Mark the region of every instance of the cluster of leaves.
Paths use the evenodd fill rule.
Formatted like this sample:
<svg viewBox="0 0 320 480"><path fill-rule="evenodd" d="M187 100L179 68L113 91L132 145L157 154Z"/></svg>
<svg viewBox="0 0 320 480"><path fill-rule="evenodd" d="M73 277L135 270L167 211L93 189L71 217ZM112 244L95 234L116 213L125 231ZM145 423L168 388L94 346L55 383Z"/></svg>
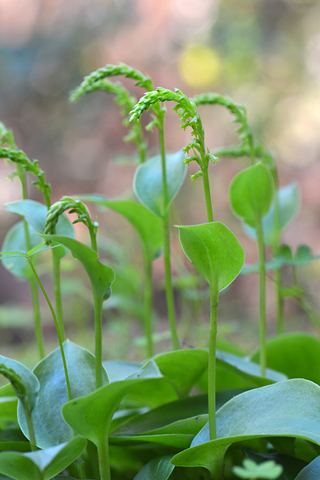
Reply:
<svg viewBox="0 0 320 480"><path fill-rule="evenodd" d="M139 201L110 199L100 195L87 195L80 198L65 197L50 206L50 192L36 161L31 161L16 148L12 132L0 125L0 155L36 177L45 197L45 205L25 198L6 207L23 219L6 236L1 257L6 268L19 277L36 280L49 305L56 327L60 347L46 355L39 348L40 360L32 370L16 361L0 355L0 372L10 383L0 389L0 478L4 480L76 480L129 480L246 479L315 480L320 476L320 440L319 429L320 373L315 367L320 363L320 341L306 334L280 335L267 341L265 337L265 278L267 269L279 273L283 267L296 268L316 259L307 247L301 247L294 257L289 247L281 245L281 234L296 212L299 204L296 185L278 189L266 160L273 157L255 144L244 108L217 94L208 94L189 99L180 90L154 89L150 79L132 68L122 64L117 66L109 65L88 76L73 94L74 100L86 93L101 89L115 94L124 114L137 122L144 111L152 109L159 136L163 141L163 102L173 101L183 129L191 128L192 141L181 152L142 159L133 179L133 189ZM225 224L211 221L200 225L181 225L177 228L182 249L210 289L210 317L209 348L186 348L153 355L152 306L152 264L166 248L169 210L185 179L186 165L193 159L199 164L203 178L207 205L211 200L206 176L209 163L217 159L204 146L204 132L197 106L204 103L224 106L235 116L241 145L228 150L231 156L248 155L254 164L236 175L230 187L230 207L243 223L245 232L258 243L259 264L250 268L259 272L261 345L253 355L238 355L232 345L222 351L217 348L217 329L219 292L230 285L243 269L244 251L237 238ZM102 340L102 308L108 303L117 272L100 260L96 240L97 228L84 201L115 211L128 220L140 237L145 266L143 319L147 346L147 360L139 364L114 360L103 361ZM54 264L69 251L81 264L89 278L93 293L95 354L63 337L63 317L57 316L36 269L42 251L52 249ZM104 79L123 74L148 91L136 105L120 84L111 84ZM78 214L74 224L80 221L89 229L91 247L75 239L73 227L65 215L66 211ZM266 244L272 249L272 258L267 263L264 252ZM285 289L278 277L277 287L283 298ZM58 294L55 307L60 307Z"/></svg>

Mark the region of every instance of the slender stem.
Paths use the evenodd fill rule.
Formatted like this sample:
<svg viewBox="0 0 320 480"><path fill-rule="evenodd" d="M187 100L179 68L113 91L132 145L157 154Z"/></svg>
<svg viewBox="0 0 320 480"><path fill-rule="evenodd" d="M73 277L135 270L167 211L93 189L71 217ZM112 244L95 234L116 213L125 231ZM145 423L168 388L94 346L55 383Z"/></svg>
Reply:
<svg viewBox="0 0 320 480"><path fill-rule="evenodd" d="M98 456L99 462L100 480L111 480L111 479L109 456L109 455L108 433L105 434L105 435L100 438L96 445L97 447Z"/></svg>
<svg viewBox="0 0 320 480"><path fill-rule="evenodd" d="M36 271L32 263L31 258L27 257L30 266L39 285L46 300L52 315L55 325L57 333L62 359L65 375L68 392L69 400L73 399L71 395L71 390L66 360L64 351L62 338L57 318L55 312L48 296Z"/></svg>
<svg viewBox="0 0 320 480"><path fill-rule="evenodd" d="M41 319L38 290L37 287L37 283L34 277L33 277L28 280L29 282L31 293L33 307L33 311L34 327L37 347L40 359L44 358L45 355L44 350L44 344L42 332L41 327ZM25 173L21 166L17 164L17 172L20 180L22 192L22 197L24 200L27 199L27 191ZM28 224L25 218L23 218L24 231L25 237L26 246L27 250L31 250L31 244L29 231Z"/></svg>
<svg viewBox="0 0 320 480"><path fill-rule="evenodd" d="M284 306L283 297L281 291L282 281L282 277L281 266L280 268L276 269L275 274L276 289L276 293L277 319L277 334L280 335L284 333Z"/></svg>
<svg viewBox="0 0 320 480"><path fill-rule="evenodd" d="M32 451L37 451L36 442L34 427L32 416L30 410L26 404L25 400L21 399L21 402L26 420L28 429L30 445Z"/></svg>
<svg viewBox="0 0 320 480"><path fill-rule="evenodd" d="M216 352L217 330L218 303L219 299L219 293L216 282L216 281L210 283L210 322L209 345L208 375L208 402L209 424L210 440L214 440L217 436L216 431Z"/></svg>
<svg viewBox="0 0 320 480"><path fill-rule="evenodd" d="M152 261L149 254L145 248L144 251L144 269L145 273L144 292L144 322L145 334L147 345L146 350L147 358L152 357L153 353L152 328Z"/></svg>
<svg viewBox="0 0 320 480"><path fill-rule="evenodd" d="M65 341L65 335L63 319L62 301L61 296L61 287L60 264L60 258L57 250L53 247L52 252L53 275L54 279L54 289L55 303L57 315L57 319L62 340Z"/></svg>
<svg viewBox="0 0 320 480"><path fill-rule="evenodd" d="M260 368L261 376L264 377L266 368L266 273L265 262L264 241L263 236L262 221L260 217L257 217L256 226L259 256L259 272L260 294Z"/></svg>
<svg viewBox="0 0 320 480"><path fill-rule="evenodd" d="M103 302L100 296L95 292L93 292L94 296L94 314L95 336L95 347L96 369L96 388L102 387L102 306Z"/></svg>
<svg viewBox="0 0 320 480"><path fill-rule="evenodd" d="M96 233L94 228L90 223L88 226L90 237L91 244L91 248L96 252L97 252L97 246Z"/></svg>
<svg viewBox="0 0 320 480"><path fill-rule="evenodd" d="M162 218L163 234L164 265L165 269L165 282L167 305L169 322L170 326L173 349L179 349L179 343L176 325L174 305L171 271L170 237L169 215L168 202L168 198L166 174L166 160L164 138L163 119L160 113L157 119L159 119L158 123L160 147L161 154L162 176L163 200L163 214Z"/></svg>
<svg viewBox="0 0 320 480"><path fill-rule="evenodd" d="M212 205L210 188L208 172L208 165L207 168L202 168L203 186L204 190L205 198L207 213L208 222L213 222L213 212Z"/></svg>
<svg viewBox="0 0 320 480"><path fill-rule="evenodd" d="M37 284L36 280L33 277L29 279L29 283L31 292L33 308L34 326L36 341L38 351L40 359L44 358L45 355L43 338L41 326L40 306L39 302L39 298Z"/></svg>

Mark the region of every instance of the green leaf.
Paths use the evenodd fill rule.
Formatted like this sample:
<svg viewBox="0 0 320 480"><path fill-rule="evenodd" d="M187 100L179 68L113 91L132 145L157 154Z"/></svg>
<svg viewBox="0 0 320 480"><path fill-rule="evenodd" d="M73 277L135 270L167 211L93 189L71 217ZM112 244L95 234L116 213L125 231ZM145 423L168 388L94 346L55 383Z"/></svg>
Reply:
<svg viewBox="0 0 320 480"><path fill-rule="evenodd" d="M25 388L25 395L23 395L27 400L30 411L33 410L36 404L38 396L40 385L38 380L35 374L29 370L26 366L19 362L0 355L0 364L4 365L6 368L11 369L20 376L22 382ZM13 388L18 398L21 398L21 395L19 391L15 386L14 382L11 382ZM9 377L5 377L9 380Z"/></svg>
<svg viewBox="0 0 320 480"><path fill-rule="evenodd" d="M121 381L116 381L102 387L90 394L68 402L62 408L62 414L66 422L78 433L94 443L96 445L103 441L108 433L112 417L121 400L132 387L139 385L140 389L143 389L145 384L151 384L153 389L157 389L158 380L163 380L160 372L153 362L149 362L147 366L130 377Z"/></svg>
<svg viewBox="0 0 320 480"><path fill-rule="evenodd" d="M115 278L113 270L99 261L97 253L89 247L82 243L74 239L67 237L56 235L43 235L44 238L58 243L63 245L69 249L74 257L81 262L89 277L93 289L97 295L99 295L103 301L110 292L110 288Z"/></svg>
<svg viewBox="0 0 320 480"><path fill-rule="evenodd" d="M264 240L266 244L275 247L278 245L280 236L286 227L292 220L298 212L300 201L298 186L296 183L291 183L277 190L275 193L270 209L263 219L263 224ZM254 228L244 224L245 231L251 238L256 239L256 232Z"/></svg>
<svg viewBox="0 0 320 480"><path fill-rule="evenodd" d="M163 480L167 480L170 476L175 467L171 462L172 455L165 455L167 456L158 457L154 458L147 464L142 468L134 478L134 480L148 480L152 479Z"/></svg>
<svg viewBox="0 0 320 480"><path fill-rule="evenodd" d="M126 218L131 223L138 233L145 249L149 254L152 259L157 258L163 243L162 224L161 220L147 209L145 206L137 202L121 200L117 201L108 199L102 196L95 195L79 196L79 198L85 201L91 202L95 204L107 207L117 212Z"/></svg>
<svg viewBox="0 0 320 480"><path fill-rule="evenodd" d="M320 385L320 369L314 367L320 364L320 340L309 335L296 333L292 333L279 336L267 341L266 350L268 361L268 366L273 369L282 372L290 378L303 378L314 382ZM259 362L259 350L250 358L254 362Z"/></svg>
<svg viewBox="0 0 320 480"><path fill-rule="evenodd" d="M63 470L81 454L86 445L86 439L78 437L72 440L68 443L64 443L53 447L28 453L8 452L0 453L0 472L10 476L17 480L48 480Z"/></svg>
<svg viewBox="0 0 320 480"><path fill-rule="evenodd" d="M27 199L6 204L7 210L12 213L23 217L30 226L38 233L43 234L44 230L47 212L48 210L46 206L38 202ZM56 227L56 234L69 237L74 239L75 235L73 226L66 215L60 215ZM61 258L66 254L68 250L62 247L57 250Z"/></svg>
<svg viewBox="0 0 320 480"><path fill-rule="evenodd" d="M178 454L172 459L172 463L178 466L199 466L204 467L211 471L212 475L220 476L223 466L223 459L228 448L234 443L252 439L275 437L295 437L305 439L320 446L320 434L318 426L320 419L320 411L318 407L320 400L320 387L312 382L302 379L293 379L248 391L237 396L221 407L217 413L217 439L209 442L209 426L205 426L194 439L190 448Z"/></svg>
<svg viewBox="0 0 320 480"><path fill-rule="evenodd" d="M255 227L258 218L262 218L268 213L274 194L274 184L269 170L261 163L257 163L236 175L231 184L230 189L230 199L232 208L235 214L251 227Z"/></svg>
<svg viewBox="0 0 320 480"><path fill-rule="evenodd" d="M180 189L185 178L186 172L186 166L183 161L184 157L184 153L181 151L166 156L166 173L168 196L168 204L164 207L163 202L162 175L161 161L161 157L157 156L150 159L137 168L134 179L134 187L135 193L140 202L146 206L149 210L159 217L163 216Z"/></svg>
<svg viewBox="0 0 320 480"><path fill-rule="evenodd" d="M109 379L110 383L114 381L124 380L125 379L136 372L141 369L141 365L134 363L122 361L104 361L103 365L108 374Z"/></svg>
<svg viewBox="0 0 320 480"><path fill-rule="evenodd" d="M319 480L320 476L320 456L318 456L305 467L302 469L295 479L296 480Z"/></svg>
<svg viewBox="0 0 320 480"><path fill-rule="evenodd" d="M191 389L207 369L208 363L208 353L206 350L198 349L184 349L160 354L153 358L154 362L158 365L159 369L164 377L172 384L180 397L186 396Z"/></svg>
<svg viewBox="0 0 320 480"><path fill-rule="evenodd" d="M34 369L34 373L40 382L40 387L38 401L33 411L33 419L37 446L41 448L48 448L70 440L74 434L71 428L66 424L61 415L61 407L69 400L61 354L60 349L58 348L38 363ZM95 359L93 355L83 348L67 340L63 345L69 375L72 397L75 398L88 394L95 390L96 383L95 370ZM24 434L28 437L26 422L22 409L19 406L18 413L18 418L20 426ZM107 374L103 368L103 382L108 383Z"/></svg>
<svg viewBox="0 0 320 480"><path fill-rule="evenodd" d="M202 277L210 284L213 282L217 283L219 292L227 287L237 276L240 272L244 262L244 252L242 247L233 233L223 224L219 222L213 222L200 225L190 226L179 226L179 235L181 244L184 252L194 265Z"/></svg>
<svg viewBox="0 0 320 480"><path fill-rule="evenodd" d="M28 250L25 240L25 236L24 223L21 221L10 228L5 237L2 247L2 251L9 252L17 252L26 253ZM1 259L3 266L14 275L27 279L32 278L33 273L27 259L23 256L9 256L11 257ZM30 227L28 226L31 249L43 243L43 239ZM34 256L34 261L37 259Z"/></svg>

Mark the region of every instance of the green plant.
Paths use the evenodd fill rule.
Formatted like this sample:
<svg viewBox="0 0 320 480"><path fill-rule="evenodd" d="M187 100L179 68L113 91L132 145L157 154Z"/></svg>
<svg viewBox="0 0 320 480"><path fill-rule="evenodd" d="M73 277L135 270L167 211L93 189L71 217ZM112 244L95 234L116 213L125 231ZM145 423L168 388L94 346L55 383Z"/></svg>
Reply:
<svg viewBox="0 0 320 480"><path fill-rule="evenodd" d="M133 190L138 200L110 198L96 194L62 198L51 206L50 189L38 164L16 149L12 132L0 125L0 156L16 163L16 172L23 186L22 199L7 206L8 210L24 219L8 233L2 249L1 261L13 274L27 279L40 289L46 301L57 332L58 347L45 356L45 344L41 348L38 312L35 323L40 360L32 370L12 359L0 356L0 372L10 383L0 389L0 479L33 480L61 479L104 480L168 480L232 480L236 478L296 480L316 480L319 475L320 441L319 428L320 374L316 367L320 362L320 341L312 336L303 334L284 335L278 321L278 337L266 339L265 289L266 271L276 271L277 293L297 298L318 325L299 285L297 268L317 259L306 246L299 248L296 255L280 242L281 233L297 211L297 188L279 189L274 158L256 142L248 122L245 108L218 94L206 94L190 99L179 90L154 89L150 79L131 67L122 64L118 66L109 65L89 75L73 94L73 100L96 90L102 90L115 95L129 131L129 139L136 143L140 160L133 179ZM100 228L84 202L119 213L134 227L141 241L144 272L144 303L137 310L143 321L147 360L139 362L105 360L103 336L103 310L109 319L113 287L117 291L117 269L121 278L120 261L106 265L99 243ZM194 225L179 225L172 231L178 233L182 251L209 287L210 315L207 348L182 348L174 312L171 270L169 210L185 179L186 166L195 160L201 169L192 179L202 177L208 223ZM218 325L219 294L244 270L260 272L260 348L252 354L240 354L237 346L225 342L223 351L219 348ZM60 287L60 262L68 252L83 267L88 277L92 293L94 324L94 354L66 338ZM244 250L236 237L225 224L214 221L209 180L209 165L216 162L217 151L222 156L249 156L252 165L238 173L230 185L231 210L243 221L246 233L258 241L258 266L244 267ZM203 125L197 107L204 104L219 105L226 108L233 114L238 125L239 145L220 148L211 153L205 145ZM173 350L155 354L152 270L153 261L163 253L164 257L168 313ZM164 141L164 102L175 101L174 109L181 118L181 129L191 128L192 141L175 154L167 154ZM152 109L152 121L147 128L158 127L160 155L148 159L142 127L138 121L143 112ZM48 251L52 252L54 277L55 305L51 304L50 293L43 281L41 263ZM106 79L118 75L128 76L148 91L137 103L121 84ZM44 193L45 205L28 199L25 184L30 173L37 178L36 185ZM87 229L90 246L75 239L72 225L64 212L76 214L75 223L83 223ZM293 269L294 285L285 289L280 278L284 265ZM267 257L266 245L271 247L271 258Z"/></svg>

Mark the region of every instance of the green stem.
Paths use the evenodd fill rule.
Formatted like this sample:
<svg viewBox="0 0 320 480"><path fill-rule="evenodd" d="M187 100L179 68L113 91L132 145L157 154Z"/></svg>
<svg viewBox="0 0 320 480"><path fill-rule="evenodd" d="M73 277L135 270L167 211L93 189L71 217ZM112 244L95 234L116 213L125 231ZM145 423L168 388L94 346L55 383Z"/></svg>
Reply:
<svg viewBox="0 0 320 480"><path fill-rule="evenodd" d="M158 123L160 147L161 154L162 176L163 200L163 214L162 218L163 234L164 268L165 266L165 284L167 304L168 315L171 333L173 349L179 349L179 343L176 325L173 294L171 271L170 235L169 217L168 198L166 174L166 161L164 137L163 120L161 112L158 117Z"/></svg>
<svg viewBox="0 0 320 480"><path fill-rule="evenodd" d="M96 445L97 447L98 456L99 462L100 480L111 480L111 479L109 456L109 455L108 433L106 433L106 434L100 438Z"/></svg>
<svg viewBox="0 0 320 480"><path fill-rule="evenodd" d="M284 333L284 306L283 297L281 292L282 280L282 275L281 268L277 268L275 272L276 292L276 297L277 303L276 301L277 311L277 334L280 335Z"/></svg>
<svg viewBox="0 0 320 480"><path fill-rule="evenodd" d="M48 296L36 271L32 263L31 258L27 257L30 266L39 285L46 300L52 315L55 325L57 333L62 359L65 375L68 393L69 400L73 399L71 395L71 390L66 360L64 351L62 338L57 318L55 312Z"/></svg>
<svg viewBox="0 0 320 480"><path fill-rule="evenodd" d="M216 352L217 330L218 305L219 297L219 292L215 281L210 284L210 322L209 345L208 375L208 402L209 424L210 440L214 440L217 436L216 431Z"/></svg>
<svg viewBox="0 0 320 480"><path fill-rule="evenodd" d="M202 168L203 186L204 190L205 198L207 213L208 222L213 222L213 212L212 205L210 188L208 172L208 165L207 168Z"/></svg>
<svg viewBox="0 0 320 480"><path fill-rule="evenodd" d="M260 368L261 376L265 378L266 364L266 299L266 274L265 261L264 242L262 225L262 221L260 217L256 220L256 228L258 245L259 257L259 272L260 294Z"/></svg>
<svg viewBox="0 0 320 480"><path fill-rule="evenodd" d="M100 296L96 292L92 292L94 293L94 314L95 336L95 347L96 369L96 388L102 387L102 308L103 302Z"/></svg>
<svg viewBox="0 0 320 480"><path fill-rule="evenodd" d="M34 277L29 279L33 308L33 313L35 334L37 347L40 359L44 358L45 355L44 350L44 344L42 332L41 327L41 316L40 311L39 298L36 279L35 281ZM17 164L17 171L21 184L22 192L22 196L23 200L27 199L27 191L26 184L25 173L21 166ZM23 218L24 230L27 251L31 249L31 244L29 232L28 224L25 218Z"/></svg>
<svg viewBox="0 0 320 480"><path fill-rule="evenodd" d="M144 321L145 335L147 344L146 353L148 358L152 357L153 353L152 328L152 261L149 254L145 248L144 255L144 268L145 272L144 293Z"/></svg>
<svg viewBox="0 0 320 480"><path fill-rule="evenodd" d="M54 247L52 250L53 273L54 281L54 289L55 303L57 315L57 319L62 340L65 341L65 335L63 319L62 301L61 296L61 287L60 264L60 258L57 251Z"/></svg>
<svg viewBox="0 0 320 480"><path fill-rule="evenodd" d="M21 400L21 402L26 420L28 429L30 445L32 451L37 451L36 442L34 427L32 416L32 415L28 407L25 403L27 403L23 400Z"/></svg>
<svg viewBox="0 0 320 480"><path fill-rule="evenodd" d="M45 354L44 348L44 344L41 326L41 321L40 308L38 290L36 281L33 277L29 279L29 283L31 292L33 308L34 326L36 341L38 351L40 359L44 358Z"/></svg>

